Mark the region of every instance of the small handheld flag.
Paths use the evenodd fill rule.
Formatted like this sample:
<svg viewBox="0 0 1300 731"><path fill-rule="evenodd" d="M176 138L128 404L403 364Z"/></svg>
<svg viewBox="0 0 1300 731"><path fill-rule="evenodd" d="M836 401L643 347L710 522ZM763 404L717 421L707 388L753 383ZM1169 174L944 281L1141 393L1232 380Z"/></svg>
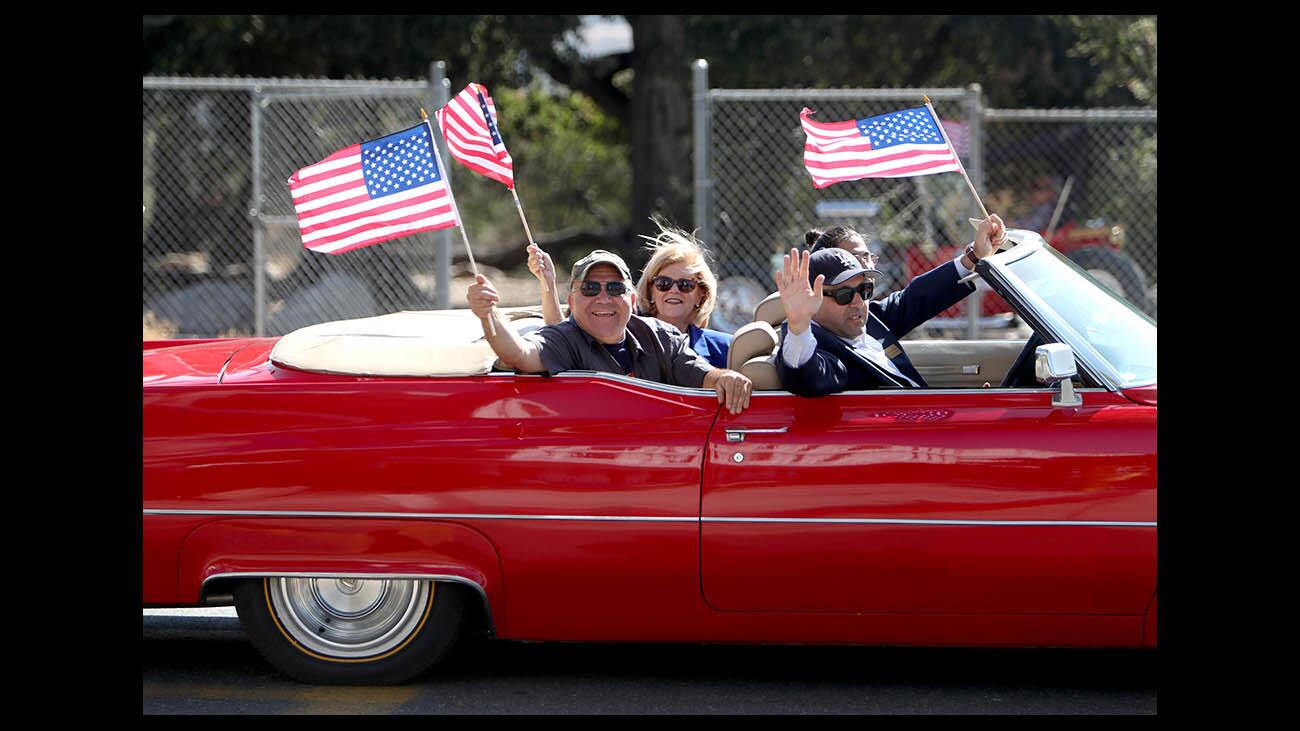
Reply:
<svg viewBox="0 0 1300 731"><path fill-rule="evenodd" d="M926 107L918 107L860 119L835 122L820 122L812 119L813 111L805 107L799 116L806 135L803 161L817 189L836 183L866 178L885 178L908 177L961 170L960 163L953 150Z"/></svg>
<svg viewBox="0 0 1300 731"><path fill-rule="evenodd" d="M321 161L298 170L288 180L304 246L313 251L335 254L423 231L458 226L459 219L442 170L434 154L431 132L424 123L402 131L342 149Z"/></svg>
<svg viewBox="0 0 1300 731"><path fill-rule="evenodd" d="M440 129L452 157L470 169L503 184L513 190L513 161L502 140L496 123L497 115L493 101L483 85L473 82L436 113Z"/></svg>

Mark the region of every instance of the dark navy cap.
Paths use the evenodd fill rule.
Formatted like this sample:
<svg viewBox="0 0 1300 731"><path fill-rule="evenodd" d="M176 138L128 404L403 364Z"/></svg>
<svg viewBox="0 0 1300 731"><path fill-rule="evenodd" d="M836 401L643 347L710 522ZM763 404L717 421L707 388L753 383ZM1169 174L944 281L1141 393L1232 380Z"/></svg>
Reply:
<svg viewBox="0 0 1300 731"><path fill-rule="evenodd" d="M864 268L857 258L846 250L837 247L818 250L811 254L809 262L809 282L811 286L818 275L826 275L824 285L831 286L840 284L858 275L879 274L879 270Z"/></svg>

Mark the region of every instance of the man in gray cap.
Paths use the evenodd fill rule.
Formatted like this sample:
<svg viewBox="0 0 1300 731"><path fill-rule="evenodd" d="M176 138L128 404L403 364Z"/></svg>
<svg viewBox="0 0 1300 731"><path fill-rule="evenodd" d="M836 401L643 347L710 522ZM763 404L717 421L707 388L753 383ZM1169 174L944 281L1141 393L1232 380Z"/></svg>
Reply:
<svg viewBox="0 0 1300 731"><path fill-rule="evenodd" d="M753 382L736 371L716 367L690 349L687 336L659 319L635 315L636 295L628 267L621 257L608 251L596 250L573 265L568 300L570 316L561 322L544 327L523 337L507 326L494 307L500 298L492 284L480 274L470 287L466 299L471 310L481 319L488 342L502 362L519 372L555 374L567 370L588 370L617 373L671 385L716 389L719 400L733 413L740 413L748 406ZM495 335L487 325L490 317L495 326Z"/></svg>
<svg viewBox="0 0 1300 731"><path fill-rule="evenodd" d="M898 339L974 291L974 283L959 281L970 273L979 259L991 255L1006 234L1000 217L992 215L979 223L975 238L961 256L913 279L906 288L879 301L871 301L877 270L865 268L861 260L842 248L828 248L800 255L796 249L784 257L782 270L775 277L787 318L776 366L782 387L798 395L815 396L851 390L926 387L926 383L903 350Z"/></svg>

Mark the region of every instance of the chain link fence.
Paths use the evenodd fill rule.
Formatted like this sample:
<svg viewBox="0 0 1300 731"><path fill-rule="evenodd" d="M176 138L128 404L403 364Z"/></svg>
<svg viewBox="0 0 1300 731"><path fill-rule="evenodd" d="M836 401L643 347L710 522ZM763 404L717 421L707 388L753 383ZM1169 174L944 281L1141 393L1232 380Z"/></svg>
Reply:
<svg viewBox="0 0 1300 731"><path fill-rule="evenodd" d="M982 215L961 174L850 181L815 190L803 165L804 134L798 118L802 107L811 107L820 121L857 119L920 105L927 94L989 211L1000 213L1010 226L1035 229L1099 280L1154 316L1156 257L1156 112L1152 110L998 110L983 108L978 85L963 89L795 90L709 90L706 66L696 63L696 219L699 235L714 254L721 297L711 327L733 330L750 319L754 303L774 290L772 276L791 247L803 248L805 231L844 223L867 235L870 248L880 254L879 297L905 286L911 278L957 256L974 233L967 219ZM976 293L908 337L1013 337L1022 333L1009 305L982 283Z"/></svg>
<svg viewBox="0 0 1300 731"><path fill-rule="evenodd" d="M1104 284L1154 317L1157 251L1156 171L1157 115L1155 110L1098 109L1094 110L991 110L984 110L985 200L990 210L998 209L1010 224L1042 232L1047 240Z"/></svg>
<svg viewBox="0 0 1300 731"><path fill-rule="evenodd" d="M1010 225L1036 229L1111 288L1155 314L1156 236L1156 110L1000 110L983 108L979 88L856 90L709 90L706 64L695 63L695 219L699 236L712 251L721 291L712 327L731 330L748 321L754 303L773 290L772 275L782 253L803 244L805 230L845 223L867 234L881 257L882 293L904 286L912 277L952 257L972 236L966 219L979 211L960 174L853 181L815 190L801 161L804 138L798 112L808 105L825 121L859 118L917 105L927 93L990 211L1000 212ZM439 63L426 81L366 81L144 78L143 98L143 303L146 337L176 338L283 334L304 325L402 310L450 307L452 229L420 233L335 257L308 251L302 246L286 181L294 171L344 147L418 124L418 108L437 109L450 95ZM996 337L1015 324L1008 306L985 288L915 334ZM461 210L480 204L477 192L499 196L500 191L465 179L456 192Z"/></svg>
<svg viewBox="0 0 1300 731"><path fill-rule="evenodd" d="M143 301L146 330L155 336L176 338L258 334L279 335L310 324L435 306L435 278L446 276L449 245L444 231L426 232L334 257L303 248L287 183L289 174L340 149L420 123L418 108L435 109L445 100L446 88L439 77L426 81L313 81L265 79L194 79L144 78Z"/></svg>

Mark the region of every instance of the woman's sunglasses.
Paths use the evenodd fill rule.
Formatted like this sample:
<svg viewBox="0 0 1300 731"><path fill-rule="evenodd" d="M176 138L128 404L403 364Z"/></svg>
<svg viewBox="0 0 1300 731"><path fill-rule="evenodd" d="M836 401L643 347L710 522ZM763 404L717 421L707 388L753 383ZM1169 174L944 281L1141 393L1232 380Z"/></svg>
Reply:
<svg viewBox="0 0 1300 731"><path fill-rule="evenodd" d="M602 283L597 281L583 280L579 286L579 290L582 295L588 297L594 297L600 294L602 287ZM627 292L628 288L625 282L616 280L604 282L604 289L610 296L617 297L621 296Z"/></svg>
<svg viewBox="0 0 1300 731"><path fill-rule="evenodd" d="M869 301L874 292L874 281L867 280L855 287L844 287L833 290L823 290L823 296L832 297L838 305L848 305L852 300L855 292L861 295L864 302Z"/></svg>
<svg viewBox="0 0 1300 731"><path fill-rule="evenodd" d="M671 290L675 284L682 293L689 293L693 291L697 285L696 280L684 278L674 280L666 276L656 276L651 281L652 285L658 290L662 292L667 292Z"/></svg>

